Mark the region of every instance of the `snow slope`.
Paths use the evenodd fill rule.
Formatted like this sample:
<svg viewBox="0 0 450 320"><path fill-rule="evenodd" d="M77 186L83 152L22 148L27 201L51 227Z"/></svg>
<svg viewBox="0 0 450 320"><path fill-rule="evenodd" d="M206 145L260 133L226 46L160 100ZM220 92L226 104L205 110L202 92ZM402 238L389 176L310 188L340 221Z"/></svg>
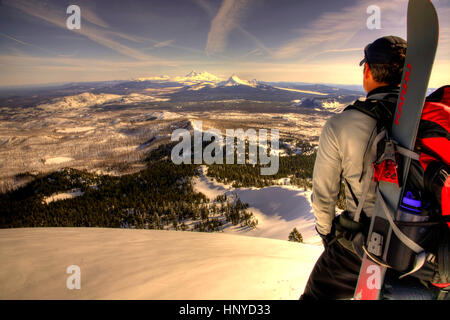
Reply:
<svg viewBox="0 0 450 320"><path fill-rule="evenodd" d="M23 229L0 229L0 299L225 299L298 299L303 290L313 265L322 251L321 247L278 240L227 234L172 231L84 228L23 228ZM65 272L70 265L79 265L81 273L81 289L68 290L66 286L67 277L71 276Z"/></svg>
<svg viewBox="0 0 450 320"><path fill-rule="evenodd" d="M214 200L217 196L222 194L231 195L235 194L244 202L249 204L249 209L255 216L258 220L258 224L255 230L245 230L236 227L230 228L226 228L223 232L237 233L246 235L276 239L287 240L290 232L295 228L302 234L304 242L309 244L320 245L322 241L315 230L314 217L310 200L311 196L311 191L288 185L273 186L262 188L234 188L229 185L225 185L205 176L206 167L201 165L201 172L200 176L193 179L193 184L195 191L205 194L210 200Z"/></svg>

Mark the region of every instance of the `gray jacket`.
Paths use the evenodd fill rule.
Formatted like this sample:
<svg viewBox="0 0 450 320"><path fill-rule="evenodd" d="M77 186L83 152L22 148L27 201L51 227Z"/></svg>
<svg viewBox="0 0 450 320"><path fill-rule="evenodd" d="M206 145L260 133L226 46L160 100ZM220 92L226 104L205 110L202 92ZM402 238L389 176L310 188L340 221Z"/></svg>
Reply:
<svg viewBox="0 0 450 320"><path fill-rule="evenodd" d="M332 221L335 216L335 207L341 183L345 177L357 199L362 197L365 178L372 169L372 162L376 155L370 146L377 132L375 119L357 110L348 110L335 115L328 120L322 130L319 141L319 146L313 173L313 182L312 205L316 221L316 228L319 233L325 235L331 233ZM365 182L370 183L369 190L364 203L363 210L368 217L372 215L375 204L375 192L376 182ZM355 212L357 207L349 190L345 185L346 205L350 215ZM380 99L387 94L375 90L368 95L367 99Z"/></svg>

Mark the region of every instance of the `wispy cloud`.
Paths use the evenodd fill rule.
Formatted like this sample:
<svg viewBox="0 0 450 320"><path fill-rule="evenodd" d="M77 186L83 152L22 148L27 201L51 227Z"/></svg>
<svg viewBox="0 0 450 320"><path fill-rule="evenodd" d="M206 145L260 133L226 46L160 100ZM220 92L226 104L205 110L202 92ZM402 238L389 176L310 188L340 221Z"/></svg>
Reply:
<svg viewBox="0 0 450 320"><path fill-rule="evenodd" d="M252 0L223 0L221 7L211 22L211 27L208 35L206 47L206 51L208 54L221 53L225 50L230 32L239 26L239 21L243 15L244 12L248 7Z"/></svg>
<svg viewBox="0 0 450 320"><path fill-rule="evenodd" d="M82 7L83 7L82 14L82 19L87 21L93 24L103 28L108 28L109 24L96 14L93 10L88 7L88 4L83 4Z"/></svg>
<svg viewBox="0 0 450 320"><path fill-rule="evenodd" d="M335 52L353 51L355 44L362 46L370 40L366 38L369 34L366 24L366 21L369 16L366 11L369 6L375 3L371 0L360 1L355 5L333 12L327 12L318 17L314 22L307 26L298 30L299 36L286 42L286 43L275 51L275 56L282 59L300 57L304 60L319 54ZM399 32L404 34L406 18L406 0L383 0L376 3L381 9L381 17L382 29L373 31L372 33L374 38L383 33L390 32Z"/></svg>
<svg viewBox="0 0 450 320"><path fill-rule="evenodd" d="M258 56L262 55L262 53L261 49L257 48L255 49L254 49L248 52L242 56L243 58L251 56Z"/></svg>
<svg viewBox="0 0 450 320"><path fill-rule="evenodd" d="M90 25L84 23L80 29L71 31L86 37L95 42L111 49L116 52L138 60L143 60L154 59L154 58L136 49L121 43L113 38L118 37L137 40L131 36L124 35L123 33L116 33L110 30L105 30L102 28L107 27L106 23L93 13L87 9L82 12L83 17L87 17L88 21L94 23ZM35 1L13 0L3 0L3 4L19 10L27 14L41 19L62 28L67 29L65 22L66 16L61 14L61 10L46 4Z"/></svg>
<svg viewBox="0 0 450 320"><path fill-rule="evenodd" d="M150 60L159 61L162 65L165 60L150 55L144 52L148 47L137 49L126 44L126 41L141 44L146 44L151 43L153 48L171 47L174 48L199 54L204 54L203 50L178 45L174 44L175 40L171 39L163 41L159 41L149 38L113 30L109 25L88 7L83 6L81 9L82 21L87 21L91 24L82 23L81 29L77 30L71 30L71 32L82 35L95 42L116 52L131 58L143 61ZM67 16L61 13L60 9L48 5L44 5L36 0L3 0L4 4L17 9L31 16L34 16L59 27L67 30L66 21ZM125 42L120 40L126 40Z"/></svg>
<svg viewBox="0 0 450 320"><path fill-rule="evenodd" d="M14 37L4 33L0 32L0 35L4 37L22 45L34 48L50 54L55 55L59 55L57 53L42 47L20 40Z"/></svg>
<svg viewBox="0 0 450 320"><path fill-rule="evenodd" d="M161 48L169 46L176 40L172 39L171 40L167 40L165 41L159 42L153 45L153 47L157 48Z"/></svg>
<svg viewBox="0 0 450 320"><path fill-rule="evenodd" d="M235 28L238 30L250 40L256 44L259 49L259 51L264 52L269 55L272 55L273 53L271 49L264 45L264 43L257 37L242 26L239 20L239 14L237 17L231 18L233 20L229 30L223 30L222 40L216 38L216 41L222 41L222 44L218 46L223 48L224 50L226 46L226 41L230 32ZM220 11L224 7L225 1L223 1L222 5L218 10L214 9L210 2L208 2L205 0L194 0L196 4L204 10L208 15L211 19L216 18ZM208 43L210 44L210 47L213 46L213 41L210 39L216 35L212 34L211 35L212 25L208 36L208 42L205 50L210 54L214 52L208 52Z"/></svg>
<svg viewBox="0 0 450 320"><path fill-rule="evenodd" d="M192 0L207 13L210 18L214 17L216 13L216 11L213 7L211 3L205 0Z"/></svg>
<svg viewBox="0 0 450 320"><path fill-rule="evenodd" d="M248 30L244 29L241 25L237 25L237 29L239 30L256 44L260 50L264 52L269 55L272 55L273 53L271 49L264 45L264 43L257 38L254 34L250 33Z"/></svg>
<svg viewBox="0 0 450 320"><path fill-rule="evenodd" d="M17 39L13 37L6 34L0 32L0 36L1 35L4 37L14 41L23 45L32 46L34 47L34 45L28 43Z"/></svg>

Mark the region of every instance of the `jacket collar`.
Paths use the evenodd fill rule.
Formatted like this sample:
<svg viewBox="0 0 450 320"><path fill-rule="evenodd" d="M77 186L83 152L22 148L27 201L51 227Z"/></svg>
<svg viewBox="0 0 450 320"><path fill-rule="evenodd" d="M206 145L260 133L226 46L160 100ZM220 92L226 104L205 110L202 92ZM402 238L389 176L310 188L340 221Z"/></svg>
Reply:
<svg viewBox="0 0 450 320"><path fill-rule="evenodd" d="M367 94L366 98L372 98L372 96L374 96L373 98L376 98L375 95L390 94L399 94L400 87L399 86L395 86L389 85L388 86L384 86L378 87L374 89Z"/></svg>

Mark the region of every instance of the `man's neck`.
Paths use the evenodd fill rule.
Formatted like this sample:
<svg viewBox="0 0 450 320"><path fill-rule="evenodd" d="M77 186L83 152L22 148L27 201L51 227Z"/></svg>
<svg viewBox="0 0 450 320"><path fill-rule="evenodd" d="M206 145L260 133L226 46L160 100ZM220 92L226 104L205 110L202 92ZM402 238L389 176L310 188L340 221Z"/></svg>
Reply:
<svg viewBox="0 0 450 320"><path fill-rule="evenodd" d="M365 89L366 93L370 93L371 91L375 90L380 87L384 87L389 85L388 83L382 82L378 82L371 79L370 79L366 81L365 85Z"/></svg>
<svg viewBox="0 0 450 320"><path fill-rule="evenodd" d="M392 89L399 88L399 86L391 85L387 84L384 84L377 86L370 91L368 92L366 97L368 97L374 94L378 93L391 91Z"/></svg>

